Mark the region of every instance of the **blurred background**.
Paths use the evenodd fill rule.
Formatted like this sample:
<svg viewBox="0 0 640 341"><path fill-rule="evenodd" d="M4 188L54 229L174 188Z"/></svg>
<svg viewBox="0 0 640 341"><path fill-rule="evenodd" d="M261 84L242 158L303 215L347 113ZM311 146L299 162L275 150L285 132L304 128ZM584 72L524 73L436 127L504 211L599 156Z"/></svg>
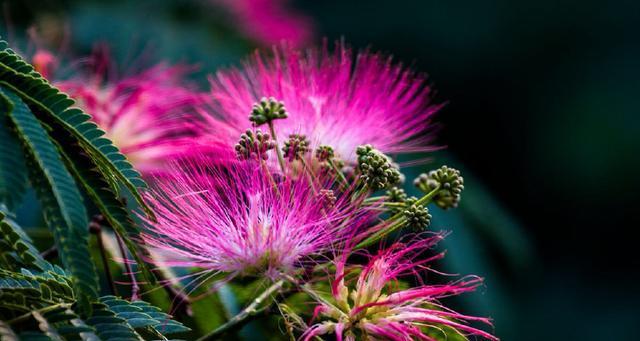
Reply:
<svg viewBox="0 0 640 341"><path fill-rule="evenodd" d="M162 60L199 65L196 82L222 66L236 65L249 52L287 38L303 46L343 38L355 48L368 48L386 53L420 71L428 73L437 92L436 101L448 103L435 119L439 125L437 143L448 148L432 155L433 163L409 170L408 178L445 163L462 168L466 187L459 210L435 213L434 227L453 231L443 247L449 252L442 266L450 272L485 276L486 284L480 291L453 303L470 313L494 317L496 334L505 340L634 340L640 318L640 261L635 230L640 227L637 195L640 191L640 102L640 1L603 2L562 0L512 1L388 1L184 0L93 1L1 0L3 16L0 34L25 55L45 47L68 59L89 54L97 42L106 42L123 70Z"/></svg>

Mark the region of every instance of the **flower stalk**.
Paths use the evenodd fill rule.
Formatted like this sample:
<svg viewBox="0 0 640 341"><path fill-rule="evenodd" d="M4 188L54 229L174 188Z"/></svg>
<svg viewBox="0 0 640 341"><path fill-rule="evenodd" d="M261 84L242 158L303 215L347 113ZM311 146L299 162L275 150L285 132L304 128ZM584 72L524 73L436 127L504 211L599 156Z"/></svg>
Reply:
<svg viewBox="0 0 640 341"><path fill-rule="evenodd" d="M250 317L259 314L264 308L259 308L262 303L282 289L285 283L285 280L278 280L258 296L245 308L241 312L234 316L225 323L211 332L196 340L199 341L215 340L227 332L233 329Z"/></svg>
<svg viewBox="0 0 640 341"><path fill-rule="evenodd" d="M286 169L284 159L282 152L279 147L279 143L277 137L274 126L273 121L269 121L268 124L270 132L271 135L276 145L275 149L277 154L278 162L283 174L286 174Z"/></svg>
<svg viewBox="0 0 640 341"><path fill-rule="evenodd" d="M367 247L378 241L391 233L405 225L403 214L402 212L398 212L386 220L382 222L377 225L379 227L384 227L385 224L391 224L377 232L372 235L357 245L358 249ZM416 201L413 205L418 205L425 206L437 195L440 187L439 183L433 190ZM374 226L373 230L377 229Z"/></svg>

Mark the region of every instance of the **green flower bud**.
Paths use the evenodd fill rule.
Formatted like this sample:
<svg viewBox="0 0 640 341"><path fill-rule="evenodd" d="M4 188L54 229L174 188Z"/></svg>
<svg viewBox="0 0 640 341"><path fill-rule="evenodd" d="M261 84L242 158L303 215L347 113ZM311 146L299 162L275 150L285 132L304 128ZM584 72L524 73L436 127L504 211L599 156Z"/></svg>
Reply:
<svg viewBox="0 0 640 341"><path fill-rule="evenodd" d="M330 146L325 145L321 145L316 149L315 154L316 158L320 161L322 162L330 160L334 158L334 151L332 147Z"/></svg>
<svg viewBox="0 0 640 341"><path fill-rule="evenodd" d="M365 145L357 148L356 153L358 156L358 167L361 173L360 177L365 184L371 189L375 191L376 190L384 189L399 182L401 177L399 170L393 165L391 159L379 151L374 149L371 145Z"/></svg>
<svg viewBox="0 0 640 341"><path fill-rule="evenodd" d="M402 212L406 220L407 225L406 226L410 229L417 232L421 231L429 227L432 217L427 208L421 205L417 205L416 202L419 200L415 197L411 197L405 201L406 207Z"/></svg>
<svg viewBox="0 0 640 341"><path fill-rule="evenodd" d="M390 188L386 193L386 203L400 203L404 204L407 199L407 195L403 189L394 186L394 187ZM389 207L389 214L393 215L403 210L403 208L393 207Z"/></svg>
<svg viewBox="0 0 640 341"><path fill-rule="evenodd" d="M268 156L267 151L275 148L275 142L270 139L270 135L268 133L264 133L258 129L255 132L248 130L240 136L239 142L234 147L238 159L245 160L250 158L267 160Z"/></svg>
<svg viewBox="0 0 640 341"><path fill-rule="evenodd" d="M273 121L275 119L283 119L288 117L288 114L284 105L285 104L281 102L272 97L268 98L263 98L257 103L253 105L249 120L257 126Z"/></svg>
<svg viewBox="0 0 640 341"><path fill-rule="evenodd" d="M445 209L453 208L457 207L461 199L461 194L464 189L464 180L459 171L445 165L438 169L430 171L428 174L422 174L414 180L414 185L424 192L429 193L439 186L441 186L433 199L434 201L440 208Z"/></svg>
<svg viewBox="0 0 640 341"><path fill-rule="evenodd" d="M283 149L284 157L288 158L290 162L300 159L310 150L309 146L309 142L305 135L297 134L291 134L288 139L284 144Z"/></svg>
<svg viewBox="0 0 640 341"><path fill-rule="evenodd" d="M406 199L407 201L407 196L406 192L402 189L394 186L395 187L390 188L386 193L387 198L387 202L401 203L405 202Z"/></svg>

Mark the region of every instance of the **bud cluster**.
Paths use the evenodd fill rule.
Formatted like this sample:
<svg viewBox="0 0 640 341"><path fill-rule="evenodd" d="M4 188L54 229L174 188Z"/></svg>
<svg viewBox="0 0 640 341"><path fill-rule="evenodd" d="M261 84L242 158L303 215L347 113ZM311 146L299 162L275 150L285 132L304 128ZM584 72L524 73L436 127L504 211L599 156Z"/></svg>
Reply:
<svg viewBox="0 0 640 341"><path fill-rule="evenodd" d="M284 157L288 158L289 162L300 159L310 150L309 143L305 135L299 134L290 134L288 140L284 142L282 150L284 154Z"/></svg>
<svg viewBox="0 0 640 341"><path fill-rule="evenodd" d="M263 97L259 102L253 105L249 120L257 126L273 121L275 119L283 119L288 117L286 109L283 102L279 101L272 97L268 98Z"/></svg>
<svg viewBox="0 0 640 341"><path fill-rule="evenodd" d="M390 186L399 182L401 178L400 172L388 157L379 151L375 149L370 145L364 145L358 147L356 151L358 158L358 167L361 173L360 177L367 186L374 191L387 188Z"/></svg>
<svg viewBox="0 0 640 341"><path fill-rule="evenodd" d="M429 227L432 217L427 208L422 205L417 204L418 199L415 197L411 197L405 200L406 208L402 212L407 222L406 226L410 229L414 231L420 231Z"/></svg>
<svg viewBox="0 0 640 341"><path fill-rule="evenodd" d="M322 145L316 148L315 154L316 158L321 162L328 161L334 158L335 154L333 148L330 146L324 145Z"/></svg>
<svg viewBox="0 0 640 341"><path fill-rule="evenodd" d="M430 171L428 174L422 174L414 180L414 185L422 191L428 193L438 188L440 188L432 200L441 208L446 209L457 207L460 201L462 192L464 188L464 180L459 171L445 165L438 169Z"/></svg>
<svg viewBox="0 0 640 341"><path fill-rule="evenodd" d="M318 198L321 202L324 208L331 208L335 206L337 199L333 190L329 189L321 189L318 194Z"/></svg>
<svg viewBox="0 0 640 341"><path fill-rule="evenodd" d="M275 142L273 141L268 133L263 133L259 128L255 132L248 130L240 136L239 142L234 147L238 159L243 160L251 158L267 160L268 156L267 151L275 148L276 146Z"/></svg>

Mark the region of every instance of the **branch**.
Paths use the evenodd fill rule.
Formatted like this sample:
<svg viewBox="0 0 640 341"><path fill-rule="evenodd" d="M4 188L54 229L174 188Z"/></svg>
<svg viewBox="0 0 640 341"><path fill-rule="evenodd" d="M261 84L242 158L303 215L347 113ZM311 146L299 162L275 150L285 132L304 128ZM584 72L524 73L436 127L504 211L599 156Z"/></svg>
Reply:
<svg viewBox="0 0 640 341"><path fill-rule="evenodd" d="M265 300L282 288L284 284L284 280L279 280L269 287L264 292L254 299L252 303L228 321L216 329L200 338L196 341L214 340L218 338L228 331L234 328L248 318L259 314L267 309L269 307L265 307L259 310L258 308Z"/></svg>

